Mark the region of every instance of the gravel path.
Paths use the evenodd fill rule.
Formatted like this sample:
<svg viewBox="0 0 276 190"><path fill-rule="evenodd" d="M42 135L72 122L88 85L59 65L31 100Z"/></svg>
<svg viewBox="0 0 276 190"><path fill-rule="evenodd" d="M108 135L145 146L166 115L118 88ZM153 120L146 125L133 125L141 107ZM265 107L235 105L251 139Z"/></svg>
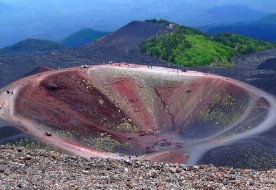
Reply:
<svg viewBox="0 0 276 190"><path fill-rule="evenodd" d="M266 171L244 170L221 167L217 168L211 165L191 166L162 163L157 163L145 160L121 160L93 158L87 159L75 156L70 156L54 152L48 152L44 150L29 150L25 148L0 146L0 189L159 189L233 189L276 189L276 169Z"/></svg>

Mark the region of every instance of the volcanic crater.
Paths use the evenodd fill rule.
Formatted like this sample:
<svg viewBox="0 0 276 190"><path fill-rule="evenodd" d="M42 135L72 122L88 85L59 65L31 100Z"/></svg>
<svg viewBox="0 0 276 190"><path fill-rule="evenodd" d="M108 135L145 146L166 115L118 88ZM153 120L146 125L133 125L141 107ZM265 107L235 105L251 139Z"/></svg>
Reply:
<svg viewBox="0 0 276 190"><path fill-rule="evenodd" d="M247 84L231 79L211 74L191 71L185 72L175 69L120 63L114 63L109 65L87 66L62 69L36 74L14 82L2 89L0 96L0 115L3 121L10 125L15 126L45 142L50 143L75 154L87 157L95 156L120 158L124 156L139 159L148 159L156 161L179 163L196 164L207 151L213 148L232 144L241 139L245 139L267 130L275 125L275 100L274 96Z"/></svg>

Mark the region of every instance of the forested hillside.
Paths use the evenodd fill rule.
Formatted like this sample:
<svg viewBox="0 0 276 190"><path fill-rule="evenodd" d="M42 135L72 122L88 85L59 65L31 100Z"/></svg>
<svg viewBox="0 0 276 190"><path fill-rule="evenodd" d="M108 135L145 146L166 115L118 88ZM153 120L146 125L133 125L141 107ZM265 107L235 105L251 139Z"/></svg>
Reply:
<svg viewBox="0 0 276 190"><path fill-rule="evenodd" d="M190 66L195 66L208 65L212 64L214 66L231 66L230 59L233 56L237 56L249 54L262 50L271 48L276 47L276 44L259 40L254 39L247 37L235 34L228 33L224 33L218 34L214 36L208 35L192 28L183 26L178 26L176 23L176 27L173 32L169 33L159 36L157 35L147 40L142 42L142 52L152 55L162 60L181 65L189 67Z"/></svg>
<svg viewBox="0 0 276 190"><path fill-rule="evenodd" d="M47 40L35 39L30 39L30 38L23 41L17 43L13 45L5 47L1 49L0 50L0 54L20 53L25 53L41 51L55 50L66 49L66 46L63 45L59 43Z"/></svg>

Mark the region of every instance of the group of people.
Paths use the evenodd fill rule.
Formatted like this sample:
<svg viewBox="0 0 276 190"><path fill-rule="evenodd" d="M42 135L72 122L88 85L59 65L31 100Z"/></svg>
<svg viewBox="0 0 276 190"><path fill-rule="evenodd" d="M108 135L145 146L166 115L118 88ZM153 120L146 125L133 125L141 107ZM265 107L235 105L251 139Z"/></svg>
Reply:
<svg viewBox="0 0 276 190"><path fill-rule="evenodd" d="M151 62L148 66L148 68L151 68L152 70L153 65ZM111 65L114 63L112 61L108 61L108 64ZM126 63L128 62L124 62L125 65L129 66L130 65ZM170 68L170 64L167 64L167 68ZM103 61L102 64L105 65L105 61ZM121 63L119 63L119 66L121 66ZM138 65L140 66L140 62Z"/></svg>
<svg viewBox="0 0 276 190"><path fill-rule="evenodd" d="M9 95L13 95L13 91L9 90L7 90L5 94L5 96ZM4 104L4 100L0 105L0 110L1 110ZM11 99L11 96L10 97Z"/></svg>

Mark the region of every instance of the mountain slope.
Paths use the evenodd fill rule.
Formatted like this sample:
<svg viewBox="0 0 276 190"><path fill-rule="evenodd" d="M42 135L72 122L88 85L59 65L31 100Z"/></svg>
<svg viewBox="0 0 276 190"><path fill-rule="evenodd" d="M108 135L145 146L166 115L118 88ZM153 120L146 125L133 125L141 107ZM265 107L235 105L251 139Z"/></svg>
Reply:
<svg viewBox="0 0 276 190"><path fill-rule="evenodd" d="M267 16L260 19L259 22L263 23L272 24L276 24L276 13L272 14L271 14Z"/></svg>
<svg viewBox="0 0 276 190"><path fill-rule="evenodd" d="M60 68L78 66L84 64L99 64L103 62L113 61L114 62L130 62L140 64L149 65L149 64L161 66L165 66L167 64L152 56L147 55L141 52L140 46L141 42L158 33L162 33L166 31L173 31L167 27L156 24L139 21L133 21L110 34L106 37L94 43L87 46L75 47L62 50L55 54L48 52L41 55L20 55L22 54L12 55L9 54L0 56L0 62L1 66L0 73L0 88L7 84L24 76L36 68L42 65L48 67L55 68L62 67ZM121 38L125 39L117 43L111 43ZM7 73L13 73L12 75Z"/></svg>
<svg viewBox="0 0 276 190"><path fill-rule="evenodd" d="M276 26L275 24L271 24L256 22L252 23L239 23L232 25L225 25L208 28L206 32L207 33L211 35L214 35L218 33L225 32L229 32L247 36L253 38L258 38L258 39L272 42L276 42Z"/></svg>
<svg viewBox="0 0 276 190"><path fill-rule="evenodd" d="M271 43L258 40L251 39L247 37L229 33L225 34L220 34L213 36L206 35L206 34L188 27L180 26L171 33L160 36L155 37L145 41L142 44L142 51L146 53L154 56L162 60L174 63L178 65L189 66L211 65L210 64L217 66L230 66L229 62L231 57L249 54L262 50L271 48L276 47L276 44Z"/></svg>
<svg viewBox="0 0 276 190"><path fill-rule="evenodd" d="M97 31L90 28L86 28L81 30L80 30L72 34L61 41L61 43L67 46L73 47L77 46L81 46L86 44L91 43L96 40L96 39L101 38L105 36L111 32L107 32Z"/></svg>
<svg viewBox="0 0 276 190"><path fill-rule="evenodd" d="M133 21L119 29L100 40L90 45L79 47L76 49L70 49L66 52L70 51L72 56L80 57L91 60L98 63L113 61L120 62L133 62L143 64L150 64L150 63L161 66L167 65L163 61L159 60L152 56L146 55L141 52L141 42L153 36L171 32L173 30L167 27L152 23L140 21Z"/></svg>
<svg viewBox="0 0 276 190"><path fill-rule="evenodd" d="M138 21L133 21L128 24L117 30L117 31L113 32L103 39L93 45L96 46L100 46L121 45L128 46L133 45L140 45L142 41L154 35L172 31L173 30L164 26L148 22Z"/></svg>
<svg viewBox="0 0 276 190"><path fill-rule="evenodd" d="M0 54L4 54L19 53L30 53L39 51L58 50L62 49L66 49L66 46L63 45L52 41L46 40L34 39L30 39L30 38L23 41L17 43L11 46L5 47L1 49L0 50Z"/></svg>
<svg viewBox="0 0 276 190"><path fill-rule="evenodd" d="M247 22L257 20L269 14L259 10L255 10L251 9L244 5L239 5L238 4L234 5L220 6L214 7L206 11L206 13L210 14L212 19L216 22L219 23L230 23L243 22Z"/></svg>
<svg viewBox="0 0 276 190"><path fill-rule="evenodd" d="M234 24L226 25L210 26L200 27L200 29L208 34L213 35L218 34L216 33L227 32L236 33L242 35L244 35L250 37L272 42L276 42L276 14L271 14L258 20L257 20L250 22L239 22Z"/></svg>

